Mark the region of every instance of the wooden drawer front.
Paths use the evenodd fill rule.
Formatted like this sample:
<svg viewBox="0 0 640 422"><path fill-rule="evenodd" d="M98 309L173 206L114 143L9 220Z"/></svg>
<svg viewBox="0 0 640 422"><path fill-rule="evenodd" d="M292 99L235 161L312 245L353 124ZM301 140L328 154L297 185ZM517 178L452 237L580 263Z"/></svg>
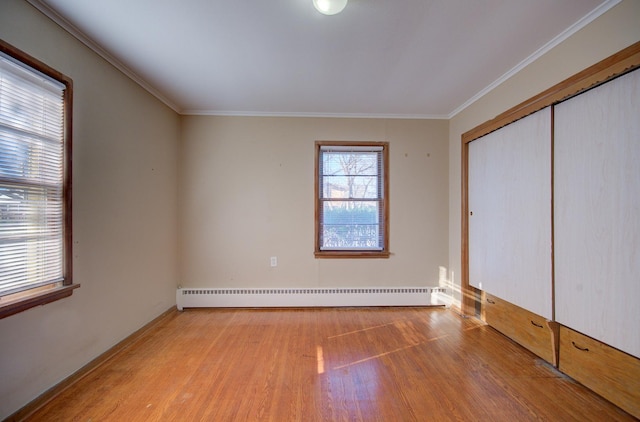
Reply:
<svg viewBox="0 0 640 422"><path fill-rule="evenodd" d="M540 316L487 293L485 293L484 310L485 322L500 332L534 353L538 356L550 363L557 366L556 340L552 329L554 324Z"/></svg>
<svg viewBox="0 0 640 422"><path fill-rule="evenodd" d="M560 326L559 368L561 371L636 417L640 418L640 359L634 357L565 327Z"/></svg>

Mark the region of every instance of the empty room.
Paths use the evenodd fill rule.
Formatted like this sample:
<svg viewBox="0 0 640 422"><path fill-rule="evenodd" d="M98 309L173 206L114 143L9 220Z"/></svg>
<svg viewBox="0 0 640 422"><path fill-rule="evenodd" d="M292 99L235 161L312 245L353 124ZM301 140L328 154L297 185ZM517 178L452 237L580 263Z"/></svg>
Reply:
<svg viewBox="0 0 640 422"><path fill-rule="evenodd" d="M638 420L640 412L640 75L640 0L451 1L447 0L183 0L0 0L0 421L331 421Z"/></svg>

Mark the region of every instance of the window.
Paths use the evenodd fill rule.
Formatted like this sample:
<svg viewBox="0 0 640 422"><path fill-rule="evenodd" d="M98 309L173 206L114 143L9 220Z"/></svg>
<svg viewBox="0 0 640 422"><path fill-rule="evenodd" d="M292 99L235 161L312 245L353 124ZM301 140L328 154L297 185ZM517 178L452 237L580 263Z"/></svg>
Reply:
<svg viewBox="0 0 640 422"><path fill-rule="evenodd" d="M5 317L38 305L69 296L77 285L72 285L71 246L71 127L71 80L33 58L0 40L0 317Z"/></svg>
<svg viewBox="0 0 640 422"><path fill-rule="evenodd" d="M389 232L388 157L388 142L340 142L316 141L315 224L315 255L319 258L385 258L389 257Z"/></svg>

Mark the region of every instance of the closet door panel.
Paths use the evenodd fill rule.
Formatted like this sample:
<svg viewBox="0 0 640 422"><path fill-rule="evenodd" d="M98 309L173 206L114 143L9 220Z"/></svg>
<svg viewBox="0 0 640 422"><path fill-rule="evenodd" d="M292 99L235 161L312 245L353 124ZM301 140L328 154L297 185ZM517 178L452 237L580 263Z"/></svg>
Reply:
<svg viewBox="0 0 640 422"><path fill-rule="evenodd" d="M469 256L469 280L471 285L548 319L552 319L551 246L551 117L550 108L546 108L476 140L469 144Z"/></svg>
<svg viewBox="0 0 640 422"><path fill-rule="evenodd" d="M555 109L555 170L554 189L555 227L554 231L556 319L560 323L635 356L640 357L640 71L635 71L557 105Z"/></svg>

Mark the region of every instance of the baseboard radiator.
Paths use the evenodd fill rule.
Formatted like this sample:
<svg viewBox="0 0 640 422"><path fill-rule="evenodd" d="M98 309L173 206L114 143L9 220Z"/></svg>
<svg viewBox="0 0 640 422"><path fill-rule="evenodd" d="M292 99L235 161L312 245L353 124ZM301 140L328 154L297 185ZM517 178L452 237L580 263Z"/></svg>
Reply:
<svg viewBox="0 0 640 422"><path fill-rule="evenodd" d="M342 307L365 306L444 306L448 304L441 299L446 289L437 287L410 287L402 288L394 287L392 288L304 288L248 289L218 288L178 288L176 297L177 307L180 311L186 308L213 307L263 308L276 307Z"/></svg>

